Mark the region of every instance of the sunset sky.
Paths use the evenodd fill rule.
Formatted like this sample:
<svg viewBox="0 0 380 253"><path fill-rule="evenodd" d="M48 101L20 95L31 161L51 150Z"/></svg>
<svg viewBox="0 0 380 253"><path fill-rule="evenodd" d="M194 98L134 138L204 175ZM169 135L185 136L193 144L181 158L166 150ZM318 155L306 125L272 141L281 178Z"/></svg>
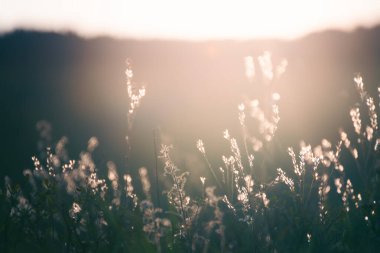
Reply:
<svg viewBox="0 0 380 253"><path fill-rule="evenodd" d="M287 38L295 38L311 32L331 28L337 28L347 30L360 26L372 26L380 23L380 0L292 0L283 1L267 0L263 1L252 0L248 1L238 0L234 1L216 0L193 0L189 1L173 0L138 0L134 1L126 0L112 0L108 1L92 0L35 0L31 1L11 0L0 0L0 32L5 32L17 28L59 31L73 31L85 36L108 35L120 37L149 38L200 39L245 39L270 37Z"/></svg>

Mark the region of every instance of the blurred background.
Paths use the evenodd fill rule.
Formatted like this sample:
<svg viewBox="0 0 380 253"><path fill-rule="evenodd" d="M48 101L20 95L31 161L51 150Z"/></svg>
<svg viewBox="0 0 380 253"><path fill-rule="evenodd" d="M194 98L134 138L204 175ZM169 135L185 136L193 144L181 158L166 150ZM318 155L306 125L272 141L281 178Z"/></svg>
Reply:
<svg viewBox="0 0 380 253"><path fill-rule="evenodd" d="M239 137L241 133L238 118L238 105L246 99L259 99L263 85L260 81L250 82L245 75L244 57L250 55L255 59L265 51L271 51L274 66L286 58L288 62L287 72L272 86L281 96L279 103L281 119L276 137L284 150L291 145L297 147L301 140L316 146L323 138L337 141L339 126L351 130L349 110L357 101L353 78L358 72L363 75L365 85L375 95L380 81L380 3L366 0L366 4L356 1L289 1L280 4L274 1L243 1L230 4L226 1L194 1L184 4L177 1L79 1L14 1L0 0L0 67L1 163L0 176L20 177L23 170L32 167L31 155L38 155L42 128L46 144L53 144L65 135L68 139L68 149L71 159L76 159L81 151L86 149L88 139L95 135L101 143L94 156L100 171L105 170L107 161L113 160L121 171L135 173L142 165L152 171L155 166L155 135L160 142L174 144L176 161L180 167L191 171L194 180L207 173L205 164L196 148L196 140L202 139L212 164L222 164L221 155L228 153L228 144L223 138L223 131L228 128L231 135ZM130 133L131 151L126 146L128 101L125 72L127 58L131 59L137 87L144 86L147 92L139 107Z"/></svg>

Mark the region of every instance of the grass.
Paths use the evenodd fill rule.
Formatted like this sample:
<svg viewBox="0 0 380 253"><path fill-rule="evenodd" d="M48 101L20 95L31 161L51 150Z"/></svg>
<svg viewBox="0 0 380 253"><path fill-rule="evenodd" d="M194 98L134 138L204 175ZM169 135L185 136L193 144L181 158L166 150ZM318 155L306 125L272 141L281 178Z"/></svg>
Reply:
<svg viewBox="0 0 380 253"><path fill-rule="evenodd" d="M223 167L215 168L208 159L205 145L201 139L197 141L195 147L202 155L212 177L201 176L198 185L187 185L187 179L190 172L181 170L171 158L171 146L163 145L156 152L157 165L154 171L155 189L151 187L147 168L141 168L137 179L128 174L120 175L112 161L107 164L108 175L105 179L99 177L99 168L94 164L92 155L98 144L96 137L90 138L87 150L82 152L79 160L69 160L62 140L56 147L47 147L44 156L31 158L35 169L23 171L27 184L13 183L10 178L6 177L0 193L0 252L24 252L30 250L34 252L359 252L375 252L380 246L380 221L379 217L380 185L380 139L377 115L376 99L367 93L361 76L355 76L354 82L358 91L358 103L350 110L353 126L349 131L339 130L340 141L334 144L325 139L315 147L301 143L300 148L287 148L289 163L285 163L283 168L271 167L269 161L280 155L276 148L276 131L281 117L278 106L279 94L271 91L269 99L246 101L238 106L238 116L242 131L242 144L227 129L222 136L230 144L230 153L222 156ZM126 71L128 96L130 100L128 115L127 145L135 114L145 94L145 88L135 88L130 60ZM261 82L270 84L284 73L287 64L285 60L273 68L269 52L257 58L261 72ZM254 58L246 56L247 78L252 81L255 77ZM203 193L195 196L191 194L191 189L201 187ZM165 177L166 183L158 182L158 175L161 171ZM142 192L135 192L135 184L141 185ZM259 171L267 171L264 176Z"/></svg>

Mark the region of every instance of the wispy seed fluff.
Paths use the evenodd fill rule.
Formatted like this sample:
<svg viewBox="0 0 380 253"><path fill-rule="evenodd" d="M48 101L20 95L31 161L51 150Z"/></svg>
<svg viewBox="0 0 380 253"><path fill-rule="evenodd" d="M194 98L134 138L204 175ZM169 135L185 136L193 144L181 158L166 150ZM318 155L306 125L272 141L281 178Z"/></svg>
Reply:
<svg viewBox="0 0 380 253"><path fill-rule="evenodd" d="M364 89L364 85L362 77L359 73L358 75L354 77L354 82L356 83L356 87L362 99L364 99L366 95L366 93Z"/></svg>
<svg viewBox="0 0 380 253"><path fill-rule="evenodd" d="M290 191L294 192L295 188L293 179L292 179L286 175L286 173L280 168L277 169L277 174L278 174L276 178L275 177L275 182L281 182L288 186L290 190Z"/></svg>
<svg viewBox="0 0 380 253"><path fill-rule="evenodd" d="M375 130L377 130L378 127L377 122L377 118L376 109L373 98L372 97L368 97L366 102L368 109L370 119L371 127Z"/></svg>
<svg viewBox="0 0 380 253"><path fill-rule="evenodd" d="M196 144L198 150L203 154L205 154L205 150L203 141L200 139L199 139Z"/></svg>
<svg viewBox="0 0 380 253"><path fill-rule="evenodd" d="M264 77L270 81L273 80L274 75L273 73L273 69L271 57L271 53L267 51L265 51L262 55L257 58L259 59L257 59L261 68L262 73Z"/></svg>
<svg viewBox="0 0 380 253"><path fill-rule="evenodd" d="M361 131L361 124L360 111L358 107L356 107L352 109L351 108L350 113L351 118L355 131L356 134L360 135Z"/></svg>
<svg viewBox="0 0 380 253"><path fill-rule="evenodd" d="M255 69L254 60L252 56L246 56L245 58L244 56L245 72L246 78L250 81L252 81L255 75Z"/></svg>
<svg viewBox="0 0 380 253"><path fill-rule="evenodd" d="M126 62L126 70L125 72L126 78L127 94L129 99L128 112L128 124L129 128L131 128L135 114L135 110L139 107L141 99L145 96L146 92L146 91L145 87L137 88L133 80L134 75L133 72L132 67L131 60L127 59Z"/></svg>

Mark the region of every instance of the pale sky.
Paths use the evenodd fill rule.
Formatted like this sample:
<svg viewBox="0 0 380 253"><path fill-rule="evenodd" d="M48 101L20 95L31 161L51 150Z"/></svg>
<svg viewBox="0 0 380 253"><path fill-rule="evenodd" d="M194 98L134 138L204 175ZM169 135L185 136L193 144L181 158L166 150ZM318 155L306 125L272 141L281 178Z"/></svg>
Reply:
<svg viewBox="0 0 380 253"><path fill-rule="evenodd" d="M369 27L380 23L380 0L264 0L260 1L254 0L247 1L239 0L190 0L186 1L178 0L102 0L0 0L0 32L10 31L15 28L28 28L53 31L73 31L85 36L109 35L113 36L138 38L189 39L195 40L204 39L225 39L278 38L295 38L311 32L330 28L348 30L361 26Z"/></svg>

